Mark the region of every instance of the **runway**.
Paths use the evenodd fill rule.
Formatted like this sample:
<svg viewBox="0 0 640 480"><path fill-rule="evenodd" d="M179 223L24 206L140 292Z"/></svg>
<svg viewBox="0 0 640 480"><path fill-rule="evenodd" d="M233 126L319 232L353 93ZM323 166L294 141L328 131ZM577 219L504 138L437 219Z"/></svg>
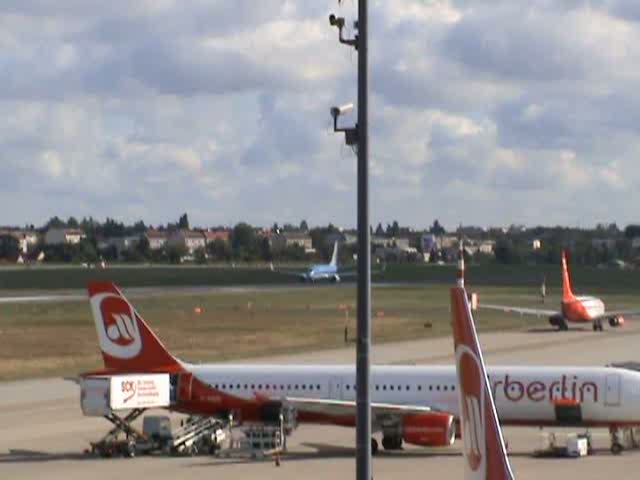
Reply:
<svg viewBox="0 0 640 480"><path fill-rule="evenodd" d="M0 478L34 478L95 479L139 476L157 479L200 478L204 475L225 478L261 479L278 475L284 478L353 478L355 473L354 456L354 430L336 427L302 426L289 438L289 452L278 469L269 461L256 462L208 457L181 458L142 457L131 459L96 459L81 454L90 440L97 439L108 430L109 424L101 418L85 418L80 412L77 385L60 378L0 384ZM586 329L560 333L550 331L491 333L481 335L488 364L553 364L598 365L634 359L640 337L640 327L625 328L596 334ZM595 442L599 449L596 455L580 460L531 458L531 452L539 445L539 431L529 428L505 428L517 479L562 478L601 479L607 476L618 479L635 479L640 465L640 452L629 451L616 458L608 452L608 438L605 431L596 431ZM430 478L462 478L462 461L459 453L460 443L448 449L428 449L408 447L402 452L384 452L373 460L374 478L424 479L427 468ZM451 339L442 338L375 346L373 356L375 363L444 364L451 362ZM330 363L354 362L355 357L353 347L300 355L265 358L251 362Z"/></svg>
<svg viewBox="0 0 640 480"><path fill-rule="evenodd" d="M287 293L292 290L309 289L335 288L335 284L329 283L324 283L312 285L302 283L298 284L273 284L263 285L259 284L238 286L175 286L141 287L121 288L128 298L144 298L168 295L177 296L204 295L230 293L279 292ZM67 289L65 290L25 291L0 290L0 304L43 303L57 303L87 301L87 292L83 289ZM373 283L374 288L387 288L408 285L416 286L420 284L388 283ZM355 282L342 282L341 285L356 286Z"/></svg>

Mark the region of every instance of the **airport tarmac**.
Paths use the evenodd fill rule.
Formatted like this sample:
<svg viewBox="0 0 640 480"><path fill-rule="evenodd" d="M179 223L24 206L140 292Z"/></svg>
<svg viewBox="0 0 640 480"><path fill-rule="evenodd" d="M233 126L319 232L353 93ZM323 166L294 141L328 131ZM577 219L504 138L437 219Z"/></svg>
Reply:
<svg viewBox="0 0 640 480"><path fill-rule="evenodd" d="M111 425L103 419L83 417L80 410L77 385L60 379L44 379L0 384L0 479L37 478L91 479L136 477L162 479L215 477L249 479L280 478L353 478L355 474L354 453L355 430L345 428L303 425L289 439L289 453L283 457L281 466L276 468L272 461L255 461L209 457L184 458L142 457L131 459L102 459L84 456L82 452L91 440L97 440ZM481 334L487 364L603 365L612 362L635 360L640 333L640 327L630 323L621 329L595 333L585 328L560 333L543 328L530 331ZM514 470L518 479L560 478L599 479L607 477L619 479L636 479L640 465L640 452L626 451L622 456L614 456L608 452L608 434L603 430L593 431L597 454L583 459L535 459L530 455L539 445L539 430L532 428L505 428ZM374 478L422 479L426 478L462 479L462 459L459 453L460 441L455 446L447 449L428 449L408 447L402 452L382 453L373 460ZM451 338L442 338L374 346L375 363L444 364L451 362ZM258 361L277 363L337 363L354 362L353 347L285 357L274 357Z"/></svg>

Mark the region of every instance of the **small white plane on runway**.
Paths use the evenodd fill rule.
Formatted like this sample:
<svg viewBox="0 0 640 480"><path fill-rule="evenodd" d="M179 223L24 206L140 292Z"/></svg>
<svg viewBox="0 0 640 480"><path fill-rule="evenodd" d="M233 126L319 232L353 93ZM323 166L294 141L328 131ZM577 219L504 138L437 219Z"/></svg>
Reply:
<svg viewBox="0 0 640 480"><path fill-rule="evenodd" d="M318 264L312 265L306 272L283 270L275 269L272 262L270 268L273 272L296 276L300 281L314 283L318 281L329 281L335 283L340 282L342 277L349 276L356 276L356 270L344 271L339 271L338 260L338 244L337 240L334 244L332 256L330 262L327 264Z"/></svg>
<svg viewBox="0 0 640 480"><path fill-rule="evenodd" d="M565 250L562 255L562 299L559 311L555 310L541 309L502 305L486 304L478 301L475 308L496 310L508 313L517 313L523 315L531 315L541 317L548 317L549 323L562 331L568 330L568 323L592 323L594 331L603 331L602 321L606 319L611 327L621 327L624 323L624 316L633 316L640 315L640 309L606 311L604 303L600 298L589 296L575 296L572 291Z"/></svg>
<svg viewBox="0 0 640 480"><path fill-rule="evenodd" d="M118 288L113 283L92 283L87 287L105 368L85 375L110 375L128 373L170 373L176 396L171 409L190 414L226 417L231 412L238 423L264 423L294 410L298 422L355 426L356 392L355 365L190 364L173 357ZM640 373L626 369L606 367L538 366L495 366L488 369L489 384L502 423L507 425L605 427L610 429L612 452L623 451L617 433L620 428L640 425ZM426 366L373 366L371 370L371 387L373 431L382 433L382 447L389 450L401 449L403 442L425 446L446 446L453 443L456 435L456 421L460 416L457 369L452 365ZM372 438L372 452L378 451L378 440Z"/></svg>

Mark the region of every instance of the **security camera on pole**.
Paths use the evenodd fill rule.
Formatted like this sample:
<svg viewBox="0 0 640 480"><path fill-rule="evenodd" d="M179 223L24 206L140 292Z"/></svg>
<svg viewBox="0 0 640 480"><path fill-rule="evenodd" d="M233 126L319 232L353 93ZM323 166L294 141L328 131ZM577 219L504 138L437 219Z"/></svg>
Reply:
<svg viewBox="0 0 640 480"><path fill-rule="evenodd" d="M356 401L357 407L356 430L356 480L371 480L371 451L377 449L377 442L371 436L370 368L371 314L370 254L368 154L368 0L358 0L358 21L353 24L357 32L353 39L345 38L343 34L345 19L332 14L329 18L330 24L338 29L340 43L353 47L358 51L358 119L355 127L345 128L338 127L338 119L353 108L352 104L332 108L331 112L334 122L334 132L344 132L347 145L353 146L357 152L358 204L358 269L356 383L357 391Z"/></svg>

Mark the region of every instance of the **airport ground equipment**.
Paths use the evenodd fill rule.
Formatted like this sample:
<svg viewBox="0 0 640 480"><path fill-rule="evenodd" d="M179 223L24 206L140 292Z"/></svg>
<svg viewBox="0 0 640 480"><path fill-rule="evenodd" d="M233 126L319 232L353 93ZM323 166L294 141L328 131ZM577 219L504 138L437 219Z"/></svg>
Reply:
<svg viewBox="0 0 640 480"><path fill-rule="evenodd" d="M270 456L274 456L278 457L281 453L286 452L286 437L295 427L295 418L291 419L290 414L279 413L277 422L269 422L261 424L248 424L234 430L239 430L243 436L236 439L232 437L229 449L225 450L223 454L225 457L238 456L242 457L247 456L253 459L261 459ZM283 409L284 413L288 409Z"/></svg>
<svg viewBox="0 0 640 480"><path fill-rule="evenodd" d="M221 448L223 441L227 438L230 425L228 421L213 417L188 417L177 430L172 431L170 418L166 416L146 416L143 420L142 432L132 425L148 408L162 408L170 406L172 397L169 375L163 374L143 375L90 376L80 379L82 412L87 416L102 416L113 424L113 428L97 442L91 442L90 453L106 457L119 455L131 457L141 454L161 453L194 455L200 453L212 454Z"/></svg>
<svg viewBox="0 0 640 480"><path fill-rule="evenodd" d="M578 434L572 433L567 435L565 442L552 432L541 432L539 448L534 451L534 456L543 458L556 457L563 457L576 458L588 456L592 451L592 442L590 434Z"/></svg>

